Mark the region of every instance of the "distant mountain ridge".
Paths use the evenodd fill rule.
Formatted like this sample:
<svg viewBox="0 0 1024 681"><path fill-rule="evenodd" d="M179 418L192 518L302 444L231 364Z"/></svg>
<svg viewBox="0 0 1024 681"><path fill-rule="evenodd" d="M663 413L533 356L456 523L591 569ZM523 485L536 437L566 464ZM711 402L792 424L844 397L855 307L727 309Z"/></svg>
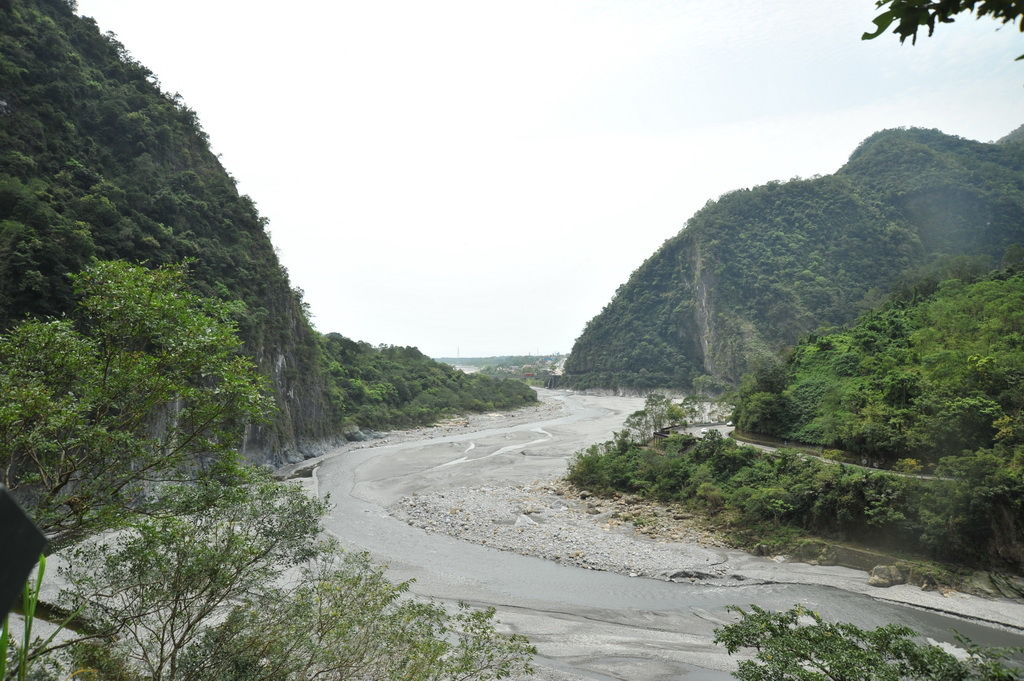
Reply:
<svg viewBox="0 0 1024 681"><path fill-rule="evenodd" d="M728 193L699 210L681 231L640 266L578 338L565 365L564 385L575 388L651 389L700 387L714 389L734 384L747 370L818 328L845 324L884 297L894 284L911 271L946 256L977 256L996 263L1008 246L1024 243L1024 146L1012 143L985 144L926 129L897 129L878 132L861 143L844 166L833 175L779 182Z"/></svg>

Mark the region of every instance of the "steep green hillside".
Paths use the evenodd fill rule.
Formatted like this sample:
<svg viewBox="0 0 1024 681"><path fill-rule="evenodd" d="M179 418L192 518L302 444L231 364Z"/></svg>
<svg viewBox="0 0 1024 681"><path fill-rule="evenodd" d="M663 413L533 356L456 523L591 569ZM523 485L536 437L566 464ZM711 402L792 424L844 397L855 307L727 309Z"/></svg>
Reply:
<svg viewBox="0 0 1024 681"><path fill-rule="evenodd" d="M566 384L573 387L682 388L693 384L713 388L735 383L745 371L817 328L845 323L883 298L904 273L947 254L972 254L995 260L1012 244L1024 242L1024 148L1016 144L982 144L930 130L909 129L879 132L861 144L844 167L834 175L767 185L729 193L698 211L678 235L670 239L636 271L579 337L565 366Z"/></svg>
<svg viewBox="0 0 1024 681"><path fill-rule="evenodd" d="M994 451L1005 461L1024 456L1024 276L1008 268L975 282L970 275L940 282L928 280L902 291L881 309L868 313L847 331L811 337L797 346L784 367L758 372L745 379L738 396L737 425L742 429L848 450L861 457L890 463L910 457L924 464L978 450ZM1024 249L1012 249L1016 267L1024 266Z"/></svg>
<svg viewBox="0 0 1024 681"><path fill-rule="evenodd" d="M412 426L429 424L441 416L462 412L507 409L536 401L536 393L521 381L496 378L478 373L466 374L446 364L432 360L413 347L387 346L376 348L365 342L356 342L332 332L323 337L332 402L340 406L343 418L350 418L360 425L377 428L388 426Z"/></svg>
<svg viewBox="0 0 1024 681"><path fill-rule="evenodd" d="M1020 143L1024 142L1024 125L1022 125L1002 138L997 141L1000 143Z"/></svg>
<svg viewBox="0 0 1024 681"><path fill-rule="evenodd" d="M191 285L202 295L241 302L238 320L246 350L270 380L278 410L271 424L247 429L243 449L253 459L272 461L302 456L341 434L344 428L369 413L349 399L339 401L330 360L322 356L321 341L308 323L300 301L278 261L252 200L239 194L234 180L211 151L196 116L179 98L162 92L154 74L133 59L113 37L101 35L92 19L78 17L65 0L16 0L0 4L0 331L26 316L61 316L73 307L68 273L77 272L94 259L123 259L153 266L190 259ZM398 425L379 413L367 425Z"/></svg>
<svg viewBox="0 0 1024 681"><path fill-rule="evenodd" d="M257 458L271 452L291 452L335 434L320 371L315 333L310 329L251 200L238 194L235 183L210 150L195 115L176 98L161 93L154 74L131 58L115 40L101 35L93 22L79 17L61 0L20 0L0 12L0 224L0 323L4 326L27 315L61 315L71 308L69 273L79 271L91 258L122 259L156 265L192 258L193 285L204 295L241 300L246 305L240 323L247 350L273 382L278 412L272 425L250 429L245 442L247 453Z"/></svg>

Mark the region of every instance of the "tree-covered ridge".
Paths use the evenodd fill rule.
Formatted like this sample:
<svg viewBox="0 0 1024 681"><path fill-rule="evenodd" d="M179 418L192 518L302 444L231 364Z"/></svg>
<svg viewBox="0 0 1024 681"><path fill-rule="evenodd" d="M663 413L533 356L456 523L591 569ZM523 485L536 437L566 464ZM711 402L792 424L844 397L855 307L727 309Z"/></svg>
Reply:
<svg viewBox="0 0 1024 681"><path fill-rule="evenodd" d="M477 412L518 407L537 401L536 392L520 381L494 378L480 374L468 374L424 355L415 347L384 346L376 347L364 342L356 342L334 332L322 337L331 401L340 411L339 416L366 427L411 426L428 424L442 416L463 412Z"/></svg>
<svg viewBox="0 0 1024 681"><path fill-rule="evenodd" d="M860 145L846 165L835 175L773 183L726 194L697 212L678 235L670 239L634 273L604 310L587 324L566 364L566 384L577 387L685 387L694 385L713 388L736 382L750 367L820 327L845 323L881 300L903 273L948 254L970 254L996 259L1013 243L1024 243L1024 148L1015 144L983 144L928 130L891 130L875 134Z"/></svg>
<svg viewBox="0 0 1024 681"><path fill-rule="evenodd" d="M190 259L190 283L202 295L243 302L237 316L246 350L270 379L278 409L271 423L247 433L246 446L254 455L298 448L302 442L328 437L337 430L325 417L329 412L319 365L316 337L303 316L299 297L293 292L250 198L239 195L234 181L210 150L197 118L177 97L162 92L154 74L134 60L112 36L102 36L92 20L77 16L64 0L19 0L0 10L0 203L0 329L27 316L60 316L73 308L68 274L80 271L92 259L124 259L153 266Z"/></svg>
<svg viewBox="0 0 1024 681"><path fill-rule="evenodd" d="M93 20L76 16L72 4L63 0L19 0L0 4L0 332L26 317L47 318L70 314L74 307L70 276L96 260L124 260L152 267L188 260L189 285L197 294L232 302L244 349L266 377L276 404L270 423L248 427L243 450L252 458L275 461L315 449L316 444L340 435L353 424L376 427L422 423L426 411L406 412L386 400L379 403L338 382L337 359L323 354L326 347L307 320L299 292L294 291L265 231L265 221L210 150L196 116L177 96L162 92L154 75L131 57L112 35L102 36ZM422 397L435 412L517 405L533 398L497 383L406 380L407 365L363 359L378 372L368 382L449 387L453 395Z"/></svg>
<svg viewBox="0 0 1024 681"><path fill-rule="evenodd" d="M811 337L798 345L783 368L768 366L746 378L738 394L737 425L742 429L845 449L869 459L888 462L911 457L925 464L974 451L993 452L1008 465L1024 456L1024 275L1008 268L976 281L969 270L954 279L924 281L907 287L882 308L867 314L846 331ZM1010 249L1007 260L1024 259L1024 249Z"/></svg>
<svg viewBox="0 0 1024 681"><path fill-rule="evenodd" d="M251 315L260 316L259 303L273 288L287 284L251 200L238 194L235 183L212 153L195 115L176 97L162 93L154 74L133 59L114 38L101 36L93 20L76 17L66 3L56 0L20 0L4 13L4 29L0 36L0 99L5 100L0 138L3 150L0 213L3 224L2 320L5 324L26 314L57 314L70 309L70 291L64 273L78 271L90 256L127 259L160 264L196 257L193 273L196 283L213 294L229 293L248 302Z"/></svg>
<svg viewBox="0 0 1024 681"><path fill-rule="evenodd" d="M1019 143L1024 142L1024 125L1022 125L998 140L998 143L1006 144L1007 143Z"/></svg>

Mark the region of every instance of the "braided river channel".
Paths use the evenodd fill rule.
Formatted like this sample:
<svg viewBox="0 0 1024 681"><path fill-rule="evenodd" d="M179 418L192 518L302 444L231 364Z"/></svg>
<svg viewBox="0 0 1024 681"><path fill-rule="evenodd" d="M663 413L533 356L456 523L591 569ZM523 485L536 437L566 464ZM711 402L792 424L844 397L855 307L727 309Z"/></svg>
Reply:
<svg viewBox="0 0 1024 681"><path fill-rule="evenodd" d="M499 550L415 528L389 515L386 508L404 496L457 488L530 483L559 477L576 450L608 438L642 402L641 398L589 396L540 389L542 400L559 408L538 411L536 420L495 415L480 426L420 439L325 455L315 473L318 493L335 504L326 526L348 550L365 551L389 566L389 575L396 580L415 579L411 593L449 603L461 601L479 607L494 606L503 629L527 635L539 651L536 661L540 679L627 679L631 681L670 679L726 679L737 662L712 642L713 629L733 619L725 606L734 605L786 609L801 603L828 618L870 627L897 621L938 642L954 642L954 630L987 645L1024 645L1024 604L957 594L944 595L907 586L879 589L865 586L867 573L850 569L778 562L729 549L714 549L726 560L760 579L711 584L681 583L573 567L534 557Z"/></svg>

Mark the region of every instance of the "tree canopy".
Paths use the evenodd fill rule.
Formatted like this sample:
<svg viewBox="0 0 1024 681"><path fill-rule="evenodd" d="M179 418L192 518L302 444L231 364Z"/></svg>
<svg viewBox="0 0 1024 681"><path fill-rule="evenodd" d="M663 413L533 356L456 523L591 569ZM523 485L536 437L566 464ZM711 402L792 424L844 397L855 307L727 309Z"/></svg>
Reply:
<svg viewBox="0 0 1024 681"><path fill-rule="evenodd" d="M1018 650L980 647L961 639L965 655L959 658L937 646L914 641L915 632L904 626L891 624L872 629L864 629L848 623L828 622L815 612L799 606L784 612L774 612L752 605L749 611L736 607L730 609L740 615L740 621L715 629L715 641L725 646L730 654L752 649L755 657L740 661L734 677L742 681L1013 681L1020 678L1019 670L1004 663L1007 657Z"/></svg>
<svg viewBox="0 0 1024 681"><path fill-rule="evenodd" d="M885 306L866 314L847 330L811 335L795 348L784 366L775 367L771 376L762 371L746 378L738 393L736 420L741 429L847 450L874 461L889 463L908 457L927 463L973 451L1000 447L1009 451L1024 444L1024 353L1020 331L1024 322L1024 276L1009 268L987 276L968 269L960 272L958 278L921 280L905 285Z"/></svg>
<svg viewBox="0 0 1024 681"><path fill-rule="evenodd" d="M876 7L886 9L873 20L877 30L863 34L862 39L869 40L878 37L895 23L894 34L898 35L902 44L908 37L914 45L920 30L927 27L929 37L933 34L937 24L954 22L958 15L965 13L974 14L979 18L989 17L1005 24L1017 23L1020 31L1024 32L1024 4L1019 0L877 0ZM1017 59L1024 59L1024 54Z"/></svg>
<svg viewBox="0 0 1024 681"><path fill-rule="evenodd" d="M245 423L264 418L270 408L263 381L250 360L242 355L230 305L195 295L187 288L183 267L167 266L152 270L117 261L97 263L72 279L77 304L69 318L46 321L26 320L0 336L0 392L6 396L0 410L0 480L32 511L37 524L48 533L68 539L115 524L143 503L146 484L223 473L233 462Z"/></svg>

